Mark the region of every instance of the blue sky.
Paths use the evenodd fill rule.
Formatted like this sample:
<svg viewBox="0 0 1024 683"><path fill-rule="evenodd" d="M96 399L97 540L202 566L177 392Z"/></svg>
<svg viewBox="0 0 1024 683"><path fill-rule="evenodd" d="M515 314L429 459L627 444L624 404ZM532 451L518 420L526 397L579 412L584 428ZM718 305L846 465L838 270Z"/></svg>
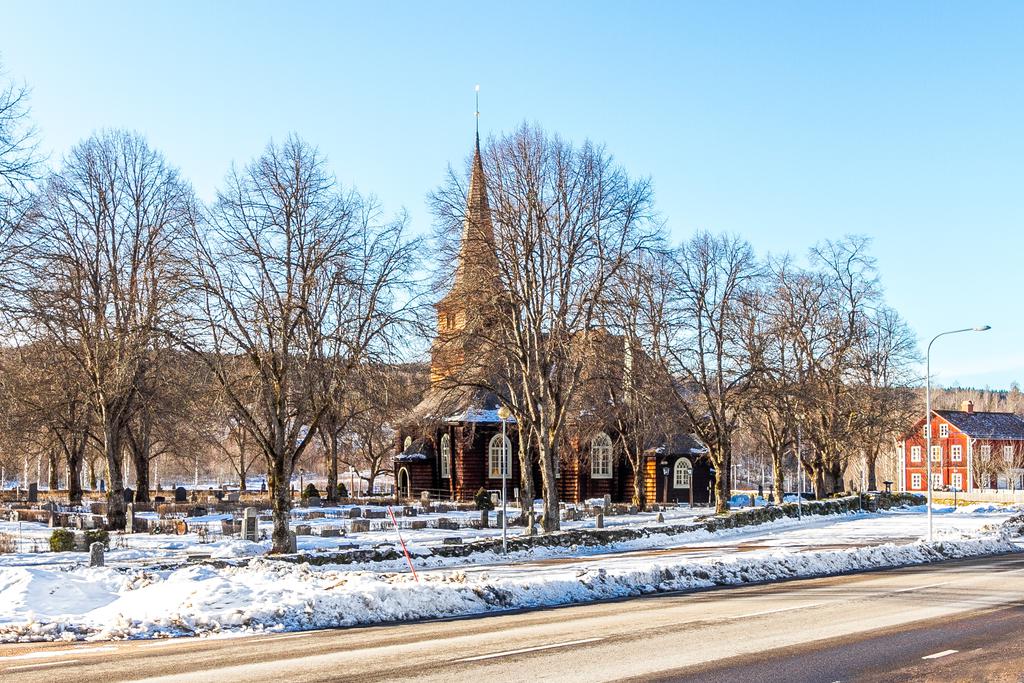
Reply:
<svg viewBox="0 0 1024 683"><path fill-rule="evenodd" d="M1024 335L1018 264L1024 251L1024 66L1024 3L804 2L532 2L315 3L195 2L98 3L6 2L0 19L0 57L8 73L33 87L33 117L54 160L96 128L125 127L140 131L191 179L201 196L209 199L232 161L244 163L260 152L268 140L295 131L325 151L340 180L377 195L388 211L408 209L414 230L430 229L424 196L441 182L447 163L462 164L473 139L473 85L481 83L482 132L506 131L526 119L572 139L601 141L632 174L652 176L661 213L677 241L700 229L738 232L762 252L800 254L818 240L855 232L871 236L889 300L924 340L944 329L991 323L993 331L937 341L932 359L937 382L999 387L1024 377Z"/></svg>

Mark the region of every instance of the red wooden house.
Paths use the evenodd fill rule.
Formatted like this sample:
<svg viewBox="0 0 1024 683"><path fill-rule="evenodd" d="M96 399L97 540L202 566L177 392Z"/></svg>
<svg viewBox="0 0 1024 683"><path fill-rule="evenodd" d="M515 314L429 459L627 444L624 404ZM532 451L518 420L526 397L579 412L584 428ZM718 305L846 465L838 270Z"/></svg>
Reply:
<svg viewBox="0 0 1024 683"><path fill-rule="evenodd" d="M931 428L931 453L932 489L940 490L972 491L981 488L1022 488L1024 473L1021 467L1024 456L1024 419L1012 413L975 411L972 401L966 401L960 410L933 410L929 426L922 417L899 444L901 471L901 490L913 492L927 490L927 429Z"/></svg>

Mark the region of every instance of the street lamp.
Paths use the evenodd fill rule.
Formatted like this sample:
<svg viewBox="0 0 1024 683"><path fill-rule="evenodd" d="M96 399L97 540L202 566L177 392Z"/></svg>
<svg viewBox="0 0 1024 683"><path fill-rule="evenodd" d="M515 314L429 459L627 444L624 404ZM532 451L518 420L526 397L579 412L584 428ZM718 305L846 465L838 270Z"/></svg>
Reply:
<svg viewBox="0 0 1024 683"><path fill-rule="evenodd" d="M509 466L509 462L508 443L506 435L506 422L511 413L507 406L501 405L498 409L497 413L502 425L502 460L501 464L502 484L502 544L503 554L507 554L507 488L506 483Z"/></svg>
<svg viewBox="0 0 1024 683"><path fill-rule="evenodd" d="M930 352L933 343L942 336L966 332L983 332L991 329L990 325L983 325L970 328L952 330L940 333L931 339L926 349L926 418L925 425L926 447L926 471L928 499L927 503L928 542L933 542L933 519L932 502L933 496L931 438L932 434L931 425L930 378Z"/></svg>

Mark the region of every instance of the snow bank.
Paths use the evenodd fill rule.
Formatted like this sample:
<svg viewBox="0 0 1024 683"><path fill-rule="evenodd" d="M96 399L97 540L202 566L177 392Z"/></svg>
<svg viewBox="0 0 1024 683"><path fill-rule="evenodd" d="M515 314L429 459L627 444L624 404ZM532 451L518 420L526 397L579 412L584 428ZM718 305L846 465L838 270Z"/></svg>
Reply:
<svg viewBox="0 0 1024 683"><path fill-rule="evenodd" d="M463 615L509 609L559 605L652 593L761 582L917 564L973 556L1017 551L1018 547L1002 536L983 539L864 547L854 549L795 553L786 551L689 561L677 557L664 560L646 557L605 569L599 561L586 568L559 568L528 572L496 570L469 575L463 572L425 572L417 584L409 574L334 571L255 558L244 567L215 568L195 566L162 573L108 568L58 570L30 568L0 569L0 592L5 598L0 617L0 642L47 640L106 639L199 635L233 631L289 631Z"/></svg>

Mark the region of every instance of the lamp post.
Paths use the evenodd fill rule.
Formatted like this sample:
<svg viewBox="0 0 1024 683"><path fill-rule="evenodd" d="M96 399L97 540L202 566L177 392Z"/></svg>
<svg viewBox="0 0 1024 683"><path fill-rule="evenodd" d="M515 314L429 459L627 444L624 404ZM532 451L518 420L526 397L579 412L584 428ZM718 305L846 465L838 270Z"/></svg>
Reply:
<svg viewBox="0 0 1024 683"><path fill-rule="evenodd" d="M933 542L933 519L932 502L933 496L931 438L932 434L931 425L930 376L930 352L933 343L942 336L965 332L982 332L992 329L988 325L946 331L935 335L928 344L926 352L926 417L925 426L926 448L926 471L928 500L927 505L928 542Z"/></svg>
<svg viewBox="0 0 1024 683"><path fill-rule="evenodd" d="M509 466L509 462L508 443L506 433L506 422L511 413L505 404L498 408L498 416L502 424L502 461L501 465L502 481L502 544L503 554L507 554L507 487L506 483Z"/></svg>

